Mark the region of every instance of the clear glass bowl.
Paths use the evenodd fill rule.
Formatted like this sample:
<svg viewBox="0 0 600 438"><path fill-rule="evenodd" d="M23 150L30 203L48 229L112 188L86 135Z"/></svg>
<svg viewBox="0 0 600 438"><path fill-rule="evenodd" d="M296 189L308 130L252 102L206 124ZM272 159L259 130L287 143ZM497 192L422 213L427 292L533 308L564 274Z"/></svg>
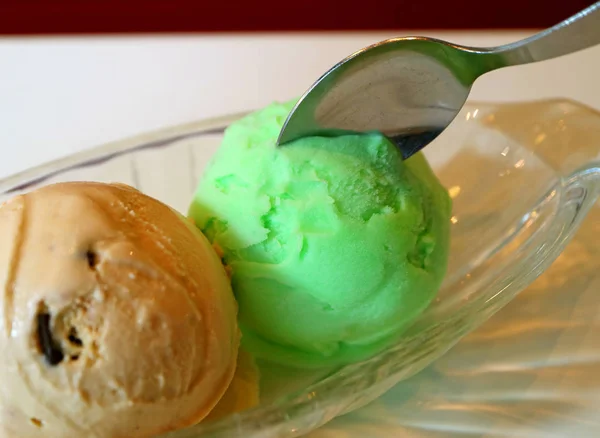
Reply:
<svg viewBox="0 0 600 438"><path fill-rule="evenodd" d="M224 438L290 437L305 434L337 416L365 405L394 385L418 372L452 347L459 339L489 318L536 278L556 259L600 193L600 158L585 145L600 142L600 114L578 103L557 100L512 104L469 103L448 130L425 150L429 161L453 198L451 257L447 276L435 301L393 347L367 361L336 370L313 374L263 368L262 405L214 422L203 423L188 429L165 435L171 438L213 437ZM223 129L242 115L234 115L177 127L104 146L35 168L0 181L1 200L46 184L64 181L85 180L128 183L184 212L204 166L221 141Z"/></svg>

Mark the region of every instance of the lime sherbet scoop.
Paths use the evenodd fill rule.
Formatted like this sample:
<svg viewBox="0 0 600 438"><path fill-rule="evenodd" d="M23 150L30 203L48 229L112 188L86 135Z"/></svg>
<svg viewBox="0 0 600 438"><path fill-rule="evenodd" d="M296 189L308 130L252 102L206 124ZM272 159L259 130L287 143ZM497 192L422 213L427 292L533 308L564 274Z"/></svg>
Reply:
<svg viewBox="0 0 600 438"><path fill-rule="evenodd" d="M259 356L281 363L305 367L340 365L367 358L392 344L404 328L419 315L435 296L446 270L448 253L451 201L420 153L404 161L398 149L382 134L349 135L332 138L312 137L299 139L284 148L276 148L276 140L294 102L275 104L249 115L228 128L221 146L206 169L189 210L190 215L211 241L222 249L224 262L232 269L232 285L239 304L239 316L244 346Z"/></svg>

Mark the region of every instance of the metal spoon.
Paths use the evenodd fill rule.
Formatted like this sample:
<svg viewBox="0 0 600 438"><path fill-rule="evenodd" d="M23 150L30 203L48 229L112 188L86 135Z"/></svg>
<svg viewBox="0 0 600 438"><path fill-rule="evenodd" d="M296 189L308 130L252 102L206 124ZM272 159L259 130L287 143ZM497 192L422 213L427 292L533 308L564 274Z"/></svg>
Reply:
<svg viewBox="0 0 600 438"><path fill-rule="evenodd" d="M362 49L337 64L320 78L301 98L288 117L280 134L277 144L282 145L305 136L335 136L340 134L379 131L389 137L400 149L405 159L420 150L437 137L454 119L464 104L475 79L488 72L503 67L547 60L600 44L600 1L593 5L551 28L519 42L493 48L477 48L460 46L436 39L421 37L394 38Z"/></svg>

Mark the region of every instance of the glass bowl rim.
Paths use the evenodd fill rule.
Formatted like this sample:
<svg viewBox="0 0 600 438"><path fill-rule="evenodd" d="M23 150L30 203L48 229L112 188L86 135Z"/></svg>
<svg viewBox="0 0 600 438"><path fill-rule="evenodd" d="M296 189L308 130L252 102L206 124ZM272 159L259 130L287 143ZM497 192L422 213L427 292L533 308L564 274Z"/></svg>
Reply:
<svg viewBox="0 0 600 438"><path fill-rule="evenodd" d="M63 171L72 167L92 165L101 162L141 149L151 148L175 141L191 137L220 133L232 122L250 114L252 110L226 114L181 124L174 125L134 135L88 148L78 152L66 155L0 178L0 193L10 194L51 177L60 172L53 169L59 168ZM600 118L600 110L578 101L572 98L547 98L517 101L497 101L499 102L468 100L462 108L479 107L491 108L501 106L541 104L549 106L557 104L568 104L582 109L595 115ZM34 177L42 173L44 177Z"/></svg>

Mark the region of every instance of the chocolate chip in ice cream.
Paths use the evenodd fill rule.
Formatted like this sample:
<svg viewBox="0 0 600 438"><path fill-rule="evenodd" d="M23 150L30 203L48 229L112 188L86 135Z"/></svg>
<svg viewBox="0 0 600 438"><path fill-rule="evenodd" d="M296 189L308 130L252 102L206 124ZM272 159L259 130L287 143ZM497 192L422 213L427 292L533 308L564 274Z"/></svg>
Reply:
<svg viewBox="0 0 600 438"><path fill-rule="evenodd" d="M37 331L39 346L48 364L54 366L58 365L64 358L63 352L60 346L53 338L53 337L50 325L51 321L51 316L43 304L40 311L37 316Z"/></svg>
<svg viewBox="0 0 600 438"><path fill-rule="evenodd" d="M97 253L92 249L88 249L86 253L86 257L87 259L88 265L92 270L95 269L99 261L99 258Z"/></svg>
<svg viewBox="0 0 600 438"><path fill-rule="evenodd" d="M79 338L77 334L77 330L73 327L70 332L68 338L69 342L73 345L79 347L83 346L83 342Z"/></svg>

